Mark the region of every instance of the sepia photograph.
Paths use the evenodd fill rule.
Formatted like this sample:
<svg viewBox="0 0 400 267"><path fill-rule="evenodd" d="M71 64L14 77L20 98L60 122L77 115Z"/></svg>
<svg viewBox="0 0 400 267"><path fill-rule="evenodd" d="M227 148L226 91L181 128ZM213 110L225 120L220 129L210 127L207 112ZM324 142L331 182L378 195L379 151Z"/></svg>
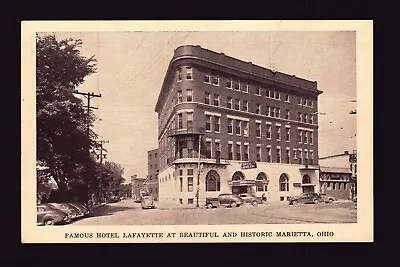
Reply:
<svg viewBox="0 0 400 267"><path fill-rule="evenodd" d="M22 202L22 242L179 242L239 241L254 242L288 242L372 241L372 21L262 21L249 23L245 21L85 22L28 22L22 23Z"/></svg>

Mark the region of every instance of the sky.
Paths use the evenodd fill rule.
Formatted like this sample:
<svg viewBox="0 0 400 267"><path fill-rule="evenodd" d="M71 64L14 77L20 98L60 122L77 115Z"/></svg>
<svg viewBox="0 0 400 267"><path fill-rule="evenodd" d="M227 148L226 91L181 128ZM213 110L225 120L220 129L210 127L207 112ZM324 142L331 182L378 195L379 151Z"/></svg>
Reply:
<svg viewBox="0 0 400 267"><path fill-rule="evenodd" d="M82 40L81 54L87 57L94 55L97 60L97 73L86 77L85 81L77 90L84 92L92 92L103 95L91 100L91 105L99 109L93 111L98 119L94 125L94 131L100 135L100 139L110 141L104 146L107 151L107 160L121 164L124 169L124 178L130 181L130 176L135 174L141 177L147 176L147 151L157 147L157 116L154 109L169 62L173 56L174 49L181 45L197 45L229 56L267 68L273 67L281 72L317 82L319 90L323 91L318 100L319 112L326 115L319 115L319 157L342 153L346 150L351 151L356 148L356 115L350 115L349 111L357 109L356 82L356 35L354 31L211 31L159 31L75 32L53 32L58 39L71 38Z"/></svg>

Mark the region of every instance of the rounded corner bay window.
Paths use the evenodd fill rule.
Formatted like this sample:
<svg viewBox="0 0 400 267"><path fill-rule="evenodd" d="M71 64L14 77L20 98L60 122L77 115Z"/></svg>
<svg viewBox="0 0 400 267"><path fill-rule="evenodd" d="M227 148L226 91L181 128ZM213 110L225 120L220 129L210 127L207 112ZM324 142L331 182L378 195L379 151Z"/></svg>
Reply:
<svg viewBox="0 0 400 267"><path fill-rule="evenodd" d="M289 178L287 174L286 173L282 173L279 179L280 192L281 191L289 191Z"/></svg>
<svg viewBox="0 0 400 267"><path fill-rule="evenodd" d="M212 170L211 170L207 173L206 178L206 191L220 191L220 179L219 175L216 171Z"/></svg>

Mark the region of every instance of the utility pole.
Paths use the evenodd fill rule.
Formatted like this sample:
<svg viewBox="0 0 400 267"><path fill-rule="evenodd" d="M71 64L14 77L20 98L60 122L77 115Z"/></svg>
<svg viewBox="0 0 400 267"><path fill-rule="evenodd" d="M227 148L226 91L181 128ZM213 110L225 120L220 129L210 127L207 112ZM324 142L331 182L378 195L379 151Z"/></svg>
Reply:
<svg viewBox="0 0 400 267"><path fill-rule="evenodd" d="M200 167L201 151L201 135L199 135L199 141L198 158L198 167L197 184L196 201L196 207L199 208L199 194L200 178Z"/></svg>
<svg viewBox="0 0 400 267"><path fill-rule="evenodd" d="M76 94L83 95L87 100L87 106L84 106L87 108L87 112L88 118L90 115L90 110L93 109L98 109L90 106L90 102L91 98L97 97L101 97L101 94L96 94L92 92L84 93L85 92L80 92L77 90L75 90L74 93ZM89 142L88 141L88 146L87 151L88 149L88 155L90 159L90 120L88 120L87 123L87 134ZM89 200L89 183L87 178L85 181L86 185L87 195L87 205ZM91 173L89 169L89 173Z"/></svg>
<svg viewBox="0 0 400 267"><path fill-rule="evenodd" d="M103 154L103 144L108 143L110 142L107 140L102 140L97 142L101 143L100 144L100 166L99 183L99 195L101 202L103 199L102 181L102 162L103 158L105 159L107 154Z"/></svg>

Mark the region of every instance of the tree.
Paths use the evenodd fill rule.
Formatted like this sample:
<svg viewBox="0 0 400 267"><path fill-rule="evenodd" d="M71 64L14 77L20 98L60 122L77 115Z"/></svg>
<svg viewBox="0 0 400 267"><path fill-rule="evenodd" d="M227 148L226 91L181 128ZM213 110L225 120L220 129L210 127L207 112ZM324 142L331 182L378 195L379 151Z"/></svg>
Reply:
<svg viewBox="0 0 400 267"><path fill-rule="evenodd" d="M87 150L95 145L93 141L96 135L93 131L87 132L87 125L93 123L95 119L93 115L85 113L82 102L79 98L75 97L73 93L76 88L84 82L85 77L96 72L94 56L87 58L81 55L79 49L82 44L81 40L68 39L57 41L55 35L46 35L42 37L36 34L36 96L37 104L36 108L37 126L37 159L45 164L48 168L49 172L57 184L60 194L66 193L69 180L82 180L92 164L93 160Z"/></svg>
<svg viewBox="0 0 400 267"><path fill-rule="evenodd" d="M101 166L99 162L97 165L96 172L96 176L100 178L100 170L101 172L101 188L103 196L119 196L121 188L120 185L126 181L122 176L124 172L124 170L119 163L112 162L107 161L103 164Z"/></svg>

